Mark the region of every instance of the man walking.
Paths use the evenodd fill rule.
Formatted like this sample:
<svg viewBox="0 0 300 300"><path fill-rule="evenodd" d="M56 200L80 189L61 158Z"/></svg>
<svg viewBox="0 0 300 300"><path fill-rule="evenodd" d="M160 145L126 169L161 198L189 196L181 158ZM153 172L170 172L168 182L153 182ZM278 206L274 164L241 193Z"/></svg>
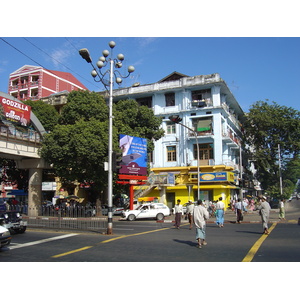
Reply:
<svg viewBox="0 0 300 300"><path fill-rule="evenodd" d="M190 199L188 202L186 213L190 226L189 228L190 230L192 229L193 217L194 204L193 203Z"/></svg>
<svg viewBox="0 0 300 300"><path fill-rule="evenodd" d="M279 219L281 220L285 220L285 200L283 199L281 199L279 203Z"/></svg>
<svg viewBox="0 0 300 300"><path fill-rule="evenodd" d="M259 213L261 217L263 227L264 231L264 234L269 234L268 227L269 214L271 209L271 208L269 204L266 200L267 198L264 196L262 196L260 205L258 207Z"/></svg>
<svg viewBox="0 0 300 300"><path fill-rule="evenodd" d="M217 203L215 207L216 209L216 223L219 227L223 227L224 225L224 220L225 206L223 202L222 201L222 197L220 197L218 202Z"/></svg>
<svg viewBox="0 0 300 300"><path fill-rule="evenodd" d="M239 223L240 224L243 219L243 215L242 204L241 199L238 199L238 202L235 203L235 207L237 219L237 223Z"/></svg>
<svg viewBox="0 0 300 300"><path fill-rule="evenodd" d="M199 205L194 207L193 216L194 223L196 227L196 237L197 243L198 241L197 247L201 249L202 245L207 245L207 242L205 241L206 235L206 221L209 217L209 214L206 208L203 206L202 201L203 200L198 200L197 203Z"/></svg>
<svg viewBox="0 0 300 300"><path fill-rule="evenodd" d="M175 218L175 223L174 225L178 230L181 224L181 220L183 212L183 208L181 204L180 205L181 201L179 198L177 201L177 203L174 208Z"/></svg>

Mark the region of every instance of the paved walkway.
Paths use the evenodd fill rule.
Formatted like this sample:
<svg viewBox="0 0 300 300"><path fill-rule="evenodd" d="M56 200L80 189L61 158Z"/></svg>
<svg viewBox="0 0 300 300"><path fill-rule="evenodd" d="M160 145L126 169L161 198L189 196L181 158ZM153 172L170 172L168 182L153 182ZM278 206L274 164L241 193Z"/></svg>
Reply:
<svg viewBox="0 0 300 300"><path fill-rule="evenodd" d="M286 213L285 215L286 219L285 221L281 221L279 218L279 209L272 209L270 213L269 222L281 222L297 223L300 218L300 201L298 200L294 200L291 202L286 203L285 209ZM259 211L249 211L246 213L244 213L244 219L242 223L261 223L261 218L258 212ZM224 223L235 223L236 221L236 216L235 212L231 210L227 210L225 213L224 219ZM175 217L173 215L166 218L165 218L164 222L173 222ZM213 217L206 222L209 223L214 223L216 219ZM182 222L187 222L189 221L183 219Z"/></svg>

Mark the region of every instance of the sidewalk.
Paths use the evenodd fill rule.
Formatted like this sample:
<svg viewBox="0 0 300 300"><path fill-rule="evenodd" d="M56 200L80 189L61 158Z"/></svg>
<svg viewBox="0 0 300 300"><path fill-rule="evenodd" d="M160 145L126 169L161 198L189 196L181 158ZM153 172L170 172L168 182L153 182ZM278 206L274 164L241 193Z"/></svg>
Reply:
<svg viewBox="0 0 300 300"><path fill-rule="evenodd" d="M282 222L279 218L279 209L271 209L270 215L269 218L269 222L294 223L298 224L298 220L300 217L300 213L299 209L297 209L293 208L289 209L287 207L285 215L286 220ZM261 223L261 218L258 212L259 211L249 211L245 213L244 214L244 219L241 223ZM235 212L231 210L227 210L225 213L224 218L224 223L236 223L236 216ZM174 222L175 215L171 215L171 216L166 217L163 222ZM206 221L208 224L211 223L215 223L216 219L217 218L213 217ZM189 222L183 218L181 223Z"/></svg>

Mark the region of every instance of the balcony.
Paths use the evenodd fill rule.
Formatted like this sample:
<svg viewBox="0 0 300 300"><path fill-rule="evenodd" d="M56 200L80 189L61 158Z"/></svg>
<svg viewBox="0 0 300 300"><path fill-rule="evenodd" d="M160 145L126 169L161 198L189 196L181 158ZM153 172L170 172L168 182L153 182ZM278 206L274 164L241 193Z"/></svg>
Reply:
<svg viewBox="0 0 300 300"><path fill-rule="evenodd" d="M210 130L201 131L197 131L195 132L198 138L199 137L205 137L210 136L214 134L212 129L208 129ZM189 131L188 133L188 137L195 137L195 136L194 132Z"/></svg>
<svg viewBox="0 0 300 300"><path fill-rule="evenodd" d="M228 144L232 144L234 148L239 148L239 147L241 143L240 139L236 135L232 130L228 129L227 131L223 131L222 134L223 140L227 141Z"/></svg>

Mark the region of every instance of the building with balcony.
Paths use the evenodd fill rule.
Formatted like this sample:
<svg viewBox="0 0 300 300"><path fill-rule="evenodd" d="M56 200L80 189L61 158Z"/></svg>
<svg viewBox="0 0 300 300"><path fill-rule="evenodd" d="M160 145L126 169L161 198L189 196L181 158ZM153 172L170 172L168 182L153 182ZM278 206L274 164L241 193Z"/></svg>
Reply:
<svg viewBox="0 0 300 300"><path fill-rule="evenodd" d="M189 197L196 200L199 192L201 199L208 201L214 201L222 197L226 205L239 193L238 181L239 173L242 169L241 162L241 126L243 122L244 113L225 82L221 79L219 74L202 75L190 77L176 71L154 84L143 85L120 89L114 91L114 101L125 99L134 99L141 105L145 105L153 109L155 115L162 118L162 126L165 131L165 136L159 140L155 142L155 149L151 156L150 168L152 172L151 179L145 187L140 187L137 195L158 198L160 202L166 203L169 207L173 207L176 199L181 199L183 203L188 201ZM177 115L183 120L179 122L185 126L171 122L169 118L170 115ZM144 188L147 193L141 193ZM200 170L200 174L198 178L198 170Z"/></svg>
<svg viewBox="0 0 300 300"><path fill-rule="evenodd" d="M49 95L63 91L68 91L70 92L74 90L86 90L87 88L70 73L58 71L48 70L38 66L24 65L24 66L15 71L10 74L9 80L8 93L19 100L37 100L41 98L49 96Z"/></svg>

